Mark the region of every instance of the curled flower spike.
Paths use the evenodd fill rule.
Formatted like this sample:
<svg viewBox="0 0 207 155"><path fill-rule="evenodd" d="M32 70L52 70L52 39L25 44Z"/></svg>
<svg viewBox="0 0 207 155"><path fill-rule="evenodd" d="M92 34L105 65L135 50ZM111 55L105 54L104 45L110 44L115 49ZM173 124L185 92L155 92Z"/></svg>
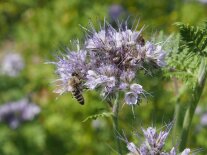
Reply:
<svg viewBox="0 0 207 155"><path fill-rule="evenodd" d="M19 75L20 71L22 71L25 65L23 59L20 54L16 53L9 53L4 56L3 60L1 60L0 67L0 73L3 74L13 77L15 77Z"/></svg>
<svg viewBox="0 0 207 155"><path fill-rule="evenodd" d="M6 104L0 106L0 122L3 122L9 125L12 129L16 129L21 123L25 121L29 121L33 120L36 115L40 113L41 109L36 104L32 103L29 102L28 99L22 99L22 100L15 102L6 103Z"/></svg>
<svg viewBox="0 0 207 155"><path fill-rule="evenodd" d="M121 92L125 92L125 100L126 104L131 105L138 104L141 100L141 96L144 94L144 90L141 85L137 83L138 71L143 69L145 64L150 65L155 68L163 67L165 64L164 60L165 56L165 52L163 51L161 46L158 46L148 41L145 41L142 35L143 28L138 31L128 28L126 23L124 29L122 24L116 29L111 25L105 21L103 27L101 27L99 31L96 31L93 25L91 25L92 30L84 28L89 32L88 36L85 41L85 45L81 51L78 43L78 51L71 51L63 57L58 59L60 61L53 63L57 66L56 72L60 78L57 81L59 85L55 92L61 94L65 92L74 92L74 90L71 91L69 84L70 79L73 78L72 74L77 74L80 79L78 86L82 91L84 87L92 90L99 89L104 98L111 96L112 98L116 93Z"/></svg>
<svg viewBox="0 0 207 155"><path fill-rule="evenodd" d="M75 74L79 74L78 75L81 80L85 80L86 78L86 76L89 66L86 59L87 57L87 51L83 50L74 51L70 51L67 49L68 54L57 60L59 61L54 63L56 66L56 73L58 74L59 78L60 79L56 80L57 85L57 89L54 91L57 93L62 94L65 92L71 92L71 87L69 84L70 79L74 76L71 75ZM79 50L79 43L78 45L77 44Z"/></svg>
<svg viewBox="0 0 207 155"><path fill-rule="evenodd" d="M139 155L140 153L140 151L139 150L133 142L129 142L128 144L127 142L127 148L131 153L135 155Z"/></svg>
<svg viewBox="0 0 207 155"><path fill-rule="evenodd" d="M141 144L140 147L136 146L133 142L128 142L128 140L125 140L127 144L127 149L131 152L128 154L133 155L178 155L178 153L176 153L176 151L174 147L171 149L169 153L167 152L162 151L163 148L165 144L166 139L169 133L169 131L161 131L158 133L157 134L156 128L149 127L145 130L146 129L142 129L144 136L144 140ZM189 155L190 153L190 149L186 148L181 154L182 155Z"/></svg>

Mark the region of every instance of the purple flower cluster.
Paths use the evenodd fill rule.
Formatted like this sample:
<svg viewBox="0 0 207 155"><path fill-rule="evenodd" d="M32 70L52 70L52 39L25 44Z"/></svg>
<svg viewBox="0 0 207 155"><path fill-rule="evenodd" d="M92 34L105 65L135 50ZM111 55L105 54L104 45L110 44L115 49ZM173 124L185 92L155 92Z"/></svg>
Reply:
<svg viewBox="0 0 207 155"><path fill-rule="evenodd" d="M110 6L108 12L109 15L112 20L116 20L117 19L122 15L123 15L125 11L123 7L122 6L117 4L114 4Z"/></svg>
<svg viewBox="0 0 207 155"><path fill-rule="evenodd" d="M169 151L171 152L166 152L162 151L163 147L164 147L165 141L169 133L169 131L160 131L160 133L157 133L156 129L151 127L150 127L146 129L148 130L142 129L144 135L145 141L140 145L142 146L138 147L132 142L128 142L127 140L127 147L130 152L130 155L177 155L176 151L174 147ZM190 149L186 149L179 155L189 155L190 153Z"/></svg>
<svg viewBox="0 0 207 155"><path fill-rule="evenodd" d="M4 122L10 126L10 127L14 129L18 127L22 122L27 121L33 120L36 115L39 114L40 110L40 109L37 105L33 103L29 103L28 99L22 99L22 100L15 102L6 103L6 104L0 106L0 122Z"/></svg>
<svg viewBox="0 0 207 155"><path fill-rule="evenodd" d="M57 84L57 88L55 91L56 93L63 94L63 93L68 91L71 92L72 90L71 86L70 86L68 81L71 79L74 73L78 74L82 81L86 79L87 72L89 69L89 64L88 64L86 59L87 55L87 51L83 50L80 50L79 45L78 43L77 45L77 52L75 51L70 51L69 49L65 49L67 50L67 55L58 58L58 62L54 62L57 68L56 72L59 76L59 79L55 81L58 85Z"/></svg>
<svg viewBox="0 0 207 155"><path fill-rule="evenodd" d="M13 77L18 76L20 72L24 67L24 62L21 56L22 55L20 55L17 53L8 53L8 54L4 56L3 60L1 62L0 66L0 70L1 74L3 74Z"/></svg>
<svg viewBox="0 0 207 155"><path fill-rule="evenodd" d="M72 91L71 87L68 81L72 78L74 73L81 79L81 88L87 88L92 90L99 89L104 98L109 96L113 96L117 92L124 92L125 96L125 102L130 105L134 105L138 103L141 97L144 93L144 91L141 85L137 83L138 73L139 70L143 70L147 71L146 65L152 68L159 68L165 65L164 57L165 59L165 53L160 45L156 45L148 41L145 41L141 34L143 30L137 31L129 29L126 25L123 29L123 25L116 29L106 22L104 22L104 26L100 28L100 31L96 31L93 25L91 30L86 30L89 32L86 40L83 49L79 49L79 43L78 46L77 51L70 51L67 49L68 53L64 56L58 59L58 61L54 63L57 68L56 72L59 76L59 78L56 82L58 83L58 87L55 92L61 94L65 92Z"/></svg>

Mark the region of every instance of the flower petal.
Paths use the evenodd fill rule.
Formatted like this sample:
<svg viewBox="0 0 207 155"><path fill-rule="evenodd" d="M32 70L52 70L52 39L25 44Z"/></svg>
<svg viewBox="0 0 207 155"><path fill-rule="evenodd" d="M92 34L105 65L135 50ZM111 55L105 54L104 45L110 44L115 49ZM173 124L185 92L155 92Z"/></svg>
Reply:
<svg viewBox="0 0 207 155"><path fill-rule="evenodd" d="M138 98L137 94L136 94L132 92L127 92L125 95L125 102L129 105L135 105L137 102L137 98Z"/></svg>

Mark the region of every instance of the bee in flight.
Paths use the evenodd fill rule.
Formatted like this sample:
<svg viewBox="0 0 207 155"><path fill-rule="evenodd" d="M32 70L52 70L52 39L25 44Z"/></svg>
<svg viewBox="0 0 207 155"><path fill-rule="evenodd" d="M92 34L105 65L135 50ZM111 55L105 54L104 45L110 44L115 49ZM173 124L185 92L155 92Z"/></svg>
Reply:
<svg viewBox="0 0 207 155"><path fill-rule="evenodd" d="M72 94L78 102L82 105L84 105L84 99L82 93L83 90L82 85L82 81L79 75L75 72L73 74L72 72L72 77L70 78L68 82L69 90L70 90Z"/></svg>

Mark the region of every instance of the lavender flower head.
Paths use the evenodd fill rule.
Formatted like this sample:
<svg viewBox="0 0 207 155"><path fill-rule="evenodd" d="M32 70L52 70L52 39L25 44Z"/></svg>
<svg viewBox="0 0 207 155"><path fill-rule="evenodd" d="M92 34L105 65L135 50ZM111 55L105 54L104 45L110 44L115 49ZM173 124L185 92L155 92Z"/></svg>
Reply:
<svg viewBox="0 0 207 155"><path fill-rule="evenodd" d="M150 127L145 130L146 129L142 129L144 136L145 141L141 143L140 147L138 147L132 142L128 142L126 139L127 145L127 147L130 152L129 155L177 155L176 151L174 147L169 151L171 152L166 152L162 151L165 143L165 141L169 133L169 131L159 131L161 132L157 133L156 128L154 128ZM186 148L181 154L182 155L189 155L190 153L190 149Z"/></svg>
<svg viewBox="0 0 207 155"><path fill-rule="evenodd" d="M2 74L5 74L9 76L13 77L17 76L24 67L24 63L22 58L19 54L15 53L10 53L6 55L3 59L1 65L1 70Z"/></svg>
<svg viewBox="0 0 207 155"><path fill-rule="evenodd" d="M110 6L108 12L109 15L111 19L115 20L118 19L122 14L123 16L124 10L122 6L117 4L114 4Z"/></svg>
<svg viewBox="0 0 207 155"><path fill-rule="evenodd" d="M207 126L207 113L206 113L202 114L202 115L200 119L200 124L203 126Z"/></svg>
<svg viewBox="0 0 207 155"><path fill-rule="evenodd" d="M40 107L33 103L29 103L28 98L27 100L26 98L16 102L10 102L0 106L0 122L3 122L9 125L11 128L16 129L21 123L25 121L29 121L33 120L36 115L40 113Z"/></svg>
<svg viewBox="0 0 207 155"><path fill-rule="evenodd" d="M125 93L125 102L130 105L136 105L140 100L140 95L144 94L144 90L140 84L136 83L137 79L137 74L139 70L143 70L145 69L143 65L146 64L151 65L156 68L163 67L165 64L164 57L165 59L165 53L160 45L155 45L147 40L146 44L145 41L141 34L142 34L143 28L139 31L136 31L128 28L126 23L126 27L122 28L121 24L117 30L110 25L106 21L100 31L97 31L92 27L91 33L88 37L85 44L86 48L89 52L90 61L92 68L88 71L88 75L86 77L86 86L90 89L101 88L104 95L105 96L112 94L115 92L122 91Z"/></svg>
<svg viewBox="0 0 207 155"><path fill-rule="evenodd" d="M87 51L79 49L79 44L77 44L77 51L71 51L68 49L66 49L67 53L69 53L61 58L61 57L58 58L58 62L53 62L53 64L55 64L57 69L56 72L60 78L55 81L57 84L57 89L54 91L57 93L62 94L69 91L69 92L71 91L71 87L68 82L72 77L72 76L74 73L78 74L81 79L81 80L85 80L88 68L89 68L89 64L87 64L86 59L87 55Z"/></svg>
<svg viewBox="0 0 207 155"><path fill-rule="evenodd" d="M90 29L83 28L88 31L88 35L85 41L85 45L82 50L78 48L77 52L71 51L66 55L59 59L55 64L57 68L56 72L60 78L56 81L58 84L58 89L55 89L57 93L61 94L65 92L71 91L68 82L71 78L72 74L77 73L82 80L81 87L86 87L91 90L97 89L101 90L101 94L105 99L109 96L114 96L115 93L120 92L125 92L125 102L130 105L134 105L139 103L141 96L145 92L142 86L137 83L138 76L138 71L143 70L148 71L145 67L146 64L156 69L164 66L165 64L164 57L165 59L165 53L160 45L156 45L148 41L146 43L142 35L143 28L136 32L137 26L134 29L134 30L127 27L127 23L124 24L126 25L123 29L123 24L120 24L118 29L113 28L112 26L105 21L103 26L101 26L100 30L97 32L92 24Z"/></svg>
<svg viewBox="0 0 207 155"><path fill-rule="evenodd" d="M207 4L207 0L199 0L197 1L205 5Z"/></svg>

